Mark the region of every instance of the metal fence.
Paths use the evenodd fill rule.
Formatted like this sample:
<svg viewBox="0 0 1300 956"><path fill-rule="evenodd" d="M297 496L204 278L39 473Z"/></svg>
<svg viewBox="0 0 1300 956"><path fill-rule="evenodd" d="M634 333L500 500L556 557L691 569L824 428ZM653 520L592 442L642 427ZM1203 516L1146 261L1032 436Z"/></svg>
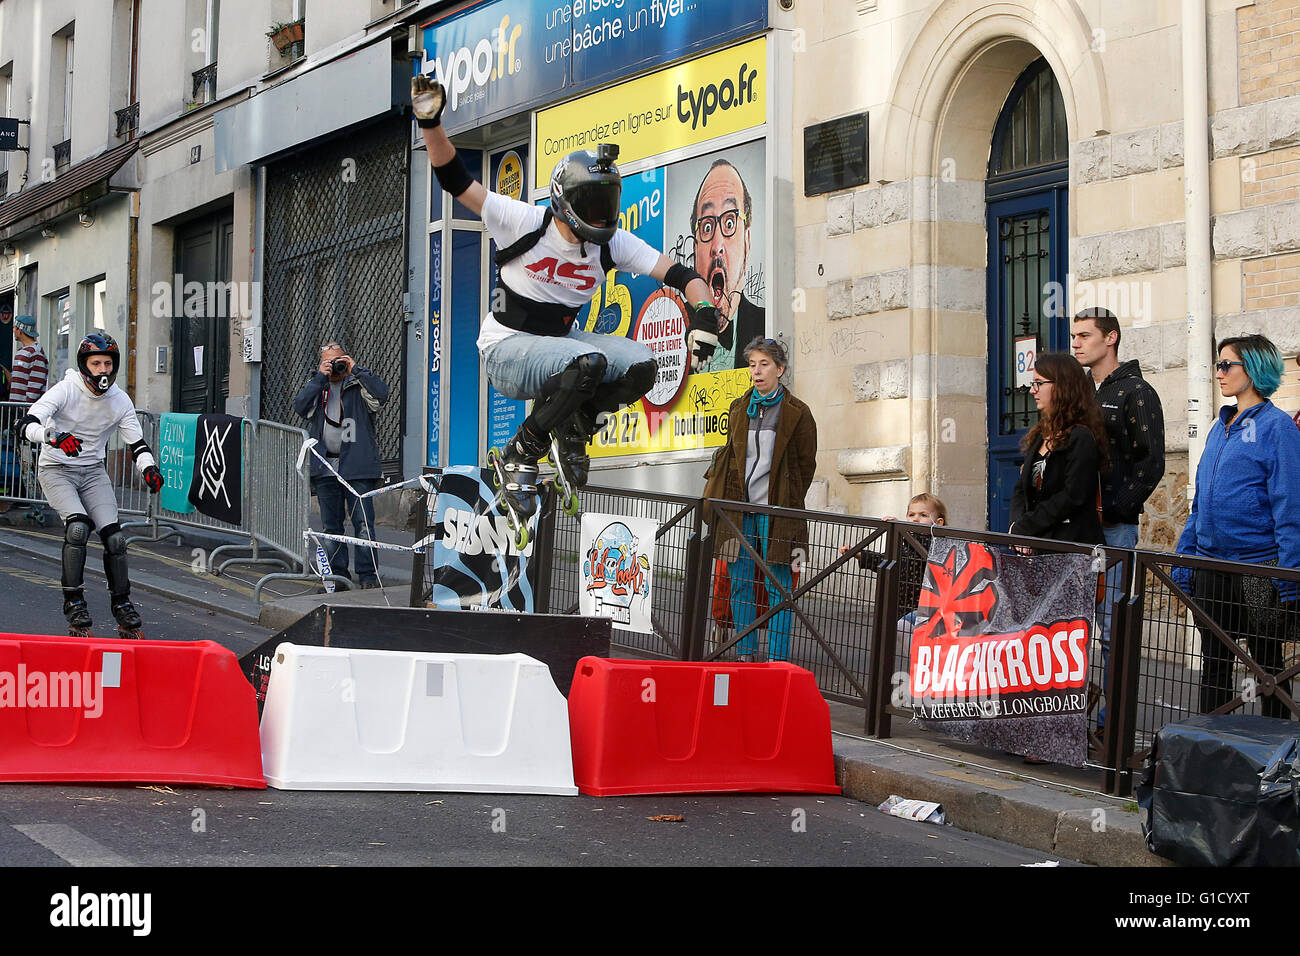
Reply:
<svg viewBox="0 0 1300 956"><path fill-rule="evenodd" d="M892 718L914 716L898 695L909 669L910 612L916 608L932 534L981 543L996 550L1030 549L1034 553L1096 554L1090 546L953 528L934 529L900 522L592 486L582 493L585 511L658 520L653 634L614 630L615 651L685 660L786 659L813 672L825 697L862 706L867 733L890 737ZM1160 727L1196 714L1233 712L1300 718L1300 601L1283 603L1280 592L1292 582L1300 595L1300 571L1106 547L1104 553L1105 596L1113 606L1108 624L1094 628L1087 693L1089 764L1102 772L1103 784L1112 794L1128 794ZM573 614L577 609L580 521L551 509L544 511L534 551L539 567L538 609ZM413 574L412 604L421 597L417 581L430 579L433 569L421 554Z"/></svg>

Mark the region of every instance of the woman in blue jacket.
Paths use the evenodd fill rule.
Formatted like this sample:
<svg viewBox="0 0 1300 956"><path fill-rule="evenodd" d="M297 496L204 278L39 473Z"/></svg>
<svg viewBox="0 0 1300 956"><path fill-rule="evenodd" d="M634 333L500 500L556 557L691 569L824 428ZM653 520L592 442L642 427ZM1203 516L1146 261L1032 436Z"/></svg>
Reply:
<svg viewBox="0 0 1300 956"><path fill-rule="evenodd" d="M1267 399L1280 385L1284 365L1276 346L1261 334L1224 339L1219 345L1216 377L1222 395L1237 402L1221 408L1198 465L1192 509L1176 549L1179 554L1300 569L1300 432L1289 416ZM1185 588L1190 581L1192 597L1232 640L1247 643L1253 658L1271 675L1282 670L1282 646L1288 622L1300 617L1300 584L1259 576L1177 568L1173 579ZM1233 652L1207 628L1201 627L1202 651L1200 711L1207 714L1223 706L1245 689L1232 686ZM1290 715L1284 702L1271 693L1262 693L1263 715L1284 718Z"/></svg>

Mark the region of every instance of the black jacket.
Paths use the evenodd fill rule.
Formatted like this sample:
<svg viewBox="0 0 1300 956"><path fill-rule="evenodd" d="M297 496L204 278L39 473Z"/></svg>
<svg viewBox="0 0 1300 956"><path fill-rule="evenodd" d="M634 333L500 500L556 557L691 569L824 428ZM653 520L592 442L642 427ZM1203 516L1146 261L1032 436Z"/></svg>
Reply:
<svg viewBox="0 0 1300 956"><path fill-rule="evenodd" d="M1102 476L1102 497L1105 522L1110 523L1137 524L1144 504L1159 483L1165 471L1165 445L1163 412L1159 397L1153 387L1142 378L1138 360L1131 360L1123 363L1103 381L1097 391L1097 398L1103 412L1109 443L1110 471Z"/></svg>
<svg viewBox="0 0 1300 956"><path fill-rule="evenodd" d="M351 421L354 431L353 440L343 442L340 459L334 468L344 480L380 479L383 473L380 455L375 435L374 413L388 400L389 386L369 369L354 365L350 374L344 379L341 397L342 421ZM294 410L308 422L307 429L309 436L317 440L319 453L325 456L324 429L324 401L330 386L329 377L317 370L291 402ZM333 477L315 455L310 455L310 478Z"/></svg>
<svg viewBox="0 0 1300 956"><path fill-rule="evenodd" d="M1010 508L1012 533L1078 543L1105 544L1096 506L1099 476L1099 458L1097 446L1091 432L1081 424L1071 430L1067 444L1048 453L1041 489L1034 489L1032 477L1033 463L1037 448L1027 451L1020 475L1013 492Z"/></svg>

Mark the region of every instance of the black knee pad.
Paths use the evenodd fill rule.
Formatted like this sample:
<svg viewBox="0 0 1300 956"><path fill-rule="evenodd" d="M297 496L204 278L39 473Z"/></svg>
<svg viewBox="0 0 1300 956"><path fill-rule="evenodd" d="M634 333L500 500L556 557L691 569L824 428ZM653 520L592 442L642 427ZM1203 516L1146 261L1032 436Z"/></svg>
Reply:
<svg viewBox="0 0 1300 956"><path fill-rule="evenodd" d="M125 538L118 523L114 522L100 529L99 534L104 546L103 563L110 593L115 597L123 597L129 594L130 587L126 559L127 547Z"/></svg>
<svg viewBox="0 0 1300 956"><path fill-rule="evenodd" d="M592 398L607 369L606 357L597 351L576 357L563 371L552 376L544 383L532 412L526 421L529 431L538 437L546 436L562 426L583 402Z"/></svg>
<svg viewBox="0 0 1300 956"><path fill-rule="evenodd" d="M82 588L87 544L93 527L91 519L86 514L74 514L65 519L65 540L62 552L62 587L66 590L78 590Z"/></svg>
<svg viewBox="0 0 1300 956"><path fill-rule="evenodd" d="M125 538L118 523L115 522L105 526L98 532L106 551L113 554L125 554L127 549Z"/></svg>
<svg viewBox="0 0 1300 956"><path fill-rule="evenodd" d="M658 373L658 365L653 359L632 365L623 376L615 381L601 384L595 391L591 404L595 412L612 412L636 401L645 395L654 384Z"/></svg>
<svg viewBox="0 0 1300 956"><path fill-rule="evenodd" d="M65 519L65 543L78 547L84 548L88 542L91 533L93 529L93 523L89 516L84 514L74 514Z"/></svg>

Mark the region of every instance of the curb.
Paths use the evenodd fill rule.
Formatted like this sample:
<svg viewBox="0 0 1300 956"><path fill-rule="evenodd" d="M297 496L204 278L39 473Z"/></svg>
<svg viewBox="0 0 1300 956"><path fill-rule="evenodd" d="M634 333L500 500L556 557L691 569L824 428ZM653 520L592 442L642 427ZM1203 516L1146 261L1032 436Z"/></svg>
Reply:
<svg viewBox="0 0 1300 956"><path fill-rule="evenodd" d="M844 795L876 807L892 794L943 804L948 823L963 830L1043 852L1051 858L1062 858L1098 866L1121 867L1159 867L1176 865L1148 851L1141 831L1140 814L1125 809L1126 801L1107 796L1064 791L1017 778L1015 774L968 768L951 761L836 732L833 739L836 776Z"/></svg>

